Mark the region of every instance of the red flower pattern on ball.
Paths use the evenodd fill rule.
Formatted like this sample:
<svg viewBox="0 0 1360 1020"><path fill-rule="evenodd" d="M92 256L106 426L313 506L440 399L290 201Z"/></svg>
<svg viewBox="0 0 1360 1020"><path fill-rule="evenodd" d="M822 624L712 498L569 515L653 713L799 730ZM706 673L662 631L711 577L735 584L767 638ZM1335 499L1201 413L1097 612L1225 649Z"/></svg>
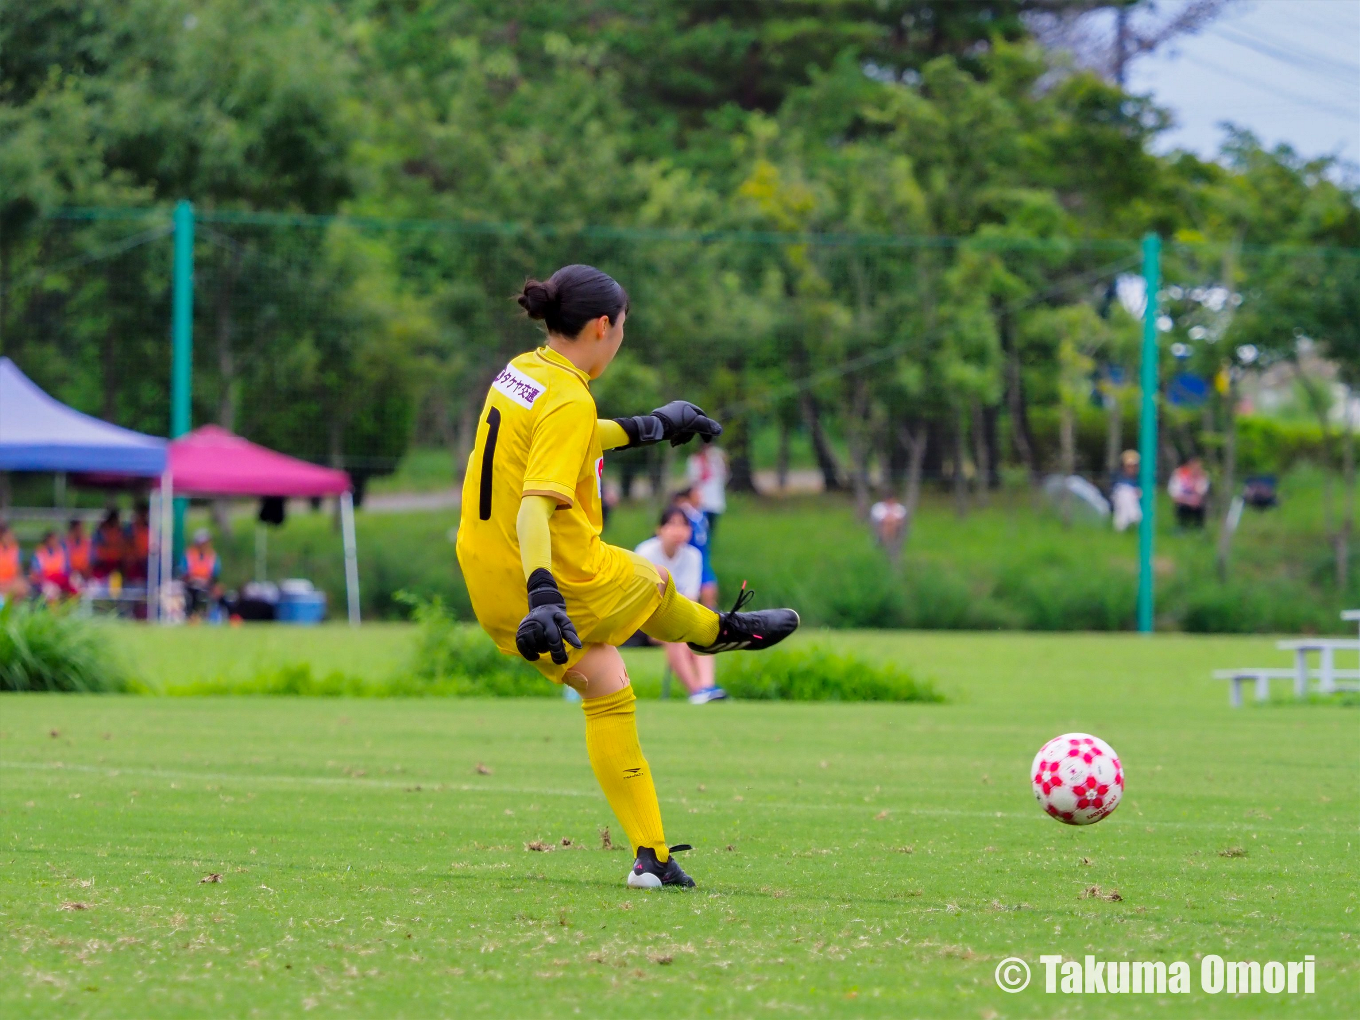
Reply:
<svg viewBox="0 0 1360 1020"><path fill-rule="evenodd" d="M1082 733L1070 733L1051 739L1038 752L1031 768L1032 786L1036 799L1049 815L1067 824L1084 825L1095 823L1111 814L1118 805L1124 789L1124 773L1118 756L1108 744L1096 737Z"/></svg>

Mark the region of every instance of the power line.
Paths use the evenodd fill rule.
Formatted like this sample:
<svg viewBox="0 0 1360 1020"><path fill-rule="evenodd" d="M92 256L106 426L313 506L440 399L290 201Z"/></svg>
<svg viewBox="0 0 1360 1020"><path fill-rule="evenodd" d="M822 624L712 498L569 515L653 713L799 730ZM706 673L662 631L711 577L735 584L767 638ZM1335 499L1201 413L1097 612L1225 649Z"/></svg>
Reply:
<svg viewBox="0 0 1360 1020"><path fill-rule="evenodd" d="M1339 17L1333 22L1323 22L1294 11L1290 13L1292 20L1310 27L1316 31L1329 35L1333 35L1339 31L1349 31L1355 33L1360 39L1360 18L1347 20L1343 17ZM1337 5L1333 5L1333 10L1343 14L1348 10L1360 11L1360 5L1349 7Z"/></svg>
<svg viewBox="0 0 1360 1020"><path fill-rule="evenodd" d="M1277 85L1265 82L1229 69L1200 57L1193 60L1195 64L1262 91L1288 99L1297 104L1310 107L1333 116L1338 116L1354 122L1360 111L1360 104L1354 109L1348 110L1331 104L1326 101L1300 96L1281 88Z"/></svg>
<svg viewBox="0 0 1360 1020"><path fill-rule="evenodd" d="M1360 67L1336 63L1319 54L1297 51L1292 54L1282 48L1266 43L1258 42L1244 35L1240 36L1226 29L1219 29L1219 35L1229 42L1243 47L1310 74L1333 86L1338 86L1350 94L1360 85ZM1336 81L1338 74L1354 80L1341 82ZM1333 70L1326 70L1326 64L1331 64Z"/></svg>
<svg viewBox="0 0 1360 1020"><path fill-rule="evenodd" d="M1238 44L1252 48L1261 53L1284 61L1314 68L1319 64L1329 65L1336 71L1342 74L1360 77L1360 64L1339 59L1289 40L1265 38L1248 28L1221 26L1216 29L1220 36Z"/></svg>

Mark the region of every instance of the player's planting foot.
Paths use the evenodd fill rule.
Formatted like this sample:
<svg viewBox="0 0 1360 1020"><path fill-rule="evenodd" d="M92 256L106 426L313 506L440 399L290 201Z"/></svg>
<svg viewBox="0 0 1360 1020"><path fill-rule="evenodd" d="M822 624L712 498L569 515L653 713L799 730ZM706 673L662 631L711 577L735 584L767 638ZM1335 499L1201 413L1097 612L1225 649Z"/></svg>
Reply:
<svg viewBox="0 0 1360 1020"><path fill-rule="evenodd" d="M670 848L671 855L665 865L659 862L653 849L649 847L639 847L634 865L627 879L627 884L630 888L653 889L669 886L691 888L695 886L694 880L683 871L673 854L693 848L683 844Z"/></svg>
<svg viewBox="0 0 1360 1020"><path fill-rule="evenodd" d="M727 700L728 695L724 689L715 686L710 688L702 689L689 695L688 699L689 703L697 705L717 701Z"/></svg>
<svg viewBox="0 0 1360 1020"><path fill-rule="evenodd" d="M710 644L702 646L689 641L689 647L698 654L715 654L720 652L740 650L760 650L777 644L796 630L800 622L797 612L791 609L773 609L748 612L741 611L754 595L743 583L742 589L731 611L719 614L719 628L717 638Z"/></svg>

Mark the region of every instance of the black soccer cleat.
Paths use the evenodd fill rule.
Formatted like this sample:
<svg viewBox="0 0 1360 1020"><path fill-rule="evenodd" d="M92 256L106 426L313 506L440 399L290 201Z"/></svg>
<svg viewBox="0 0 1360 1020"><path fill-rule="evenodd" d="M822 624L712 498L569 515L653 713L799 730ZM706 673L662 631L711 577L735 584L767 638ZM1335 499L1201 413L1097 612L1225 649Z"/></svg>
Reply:
<svg viewBox="0 0 1360 1020"><path fill-rule="evenodd" d="M791 609L773 609L748 612L740 611L755 595L744 584L731 611L719 614L719 629L717 637L711 644L701 646L690 641L687 646L696 653L708 655L737 650L759 650L772 647L794 632L801 622L797 612Z"/></svg>
<svg viewBox="0 0 1360 1020"><path fill-rule="evenodd" d="M684 888L694 888L695 881L682 870L674 855L677 852L693 849L688 845L682 844L669 848L671 855L665 865L659 862L653 849L649 847L639 847L634 865L627 879L628 888L655 889L665 886L674 886Z"/></svg>

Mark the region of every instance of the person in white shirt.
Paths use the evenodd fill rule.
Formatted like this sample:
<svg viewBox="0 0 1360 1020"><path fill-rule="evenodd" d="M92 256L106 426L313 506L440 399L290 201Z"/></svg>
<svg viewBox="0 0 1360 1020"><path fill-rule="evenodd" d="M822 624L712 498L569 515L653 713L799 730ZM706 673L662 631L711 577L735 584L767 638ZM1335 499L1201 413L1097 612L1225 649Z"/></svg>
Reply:
<svg viewBox="0 0 1360 1020"><path fill-rule="evenodd" d="M664 567L673 579L678 595L698 601L703 581L703 558L699 550L690 544L691 526L683 509L673 503L663 511L655 536L640 543L634 551L658 567ZM684 643L662 642L670 668L686 687L691 704L701 704L726 699L726 693L715 685L714 657L697 655Z"/></svg>
<svg viewBox="0 0 1360 1020"><path fill-rule="evenodd" d="M1113 506L1113 525L1116 531L1122 532L1131 526L1139 524L1142 519L1140 469L1140 454L1133 450L1125 450L1121 456L1121 468L1114 478L1111 490L1111 502Z"/></svg>
<svg viewBox="0 0 1360 1020"><path fill-rule="evenodd" d="M697 488L700 501L700 508L707 519L710 537L715 530L717 518L726 510L725 490L730 474L726 456L717 445L710 443L702 446L687 459L687 474L692 486Z"/></svg>

